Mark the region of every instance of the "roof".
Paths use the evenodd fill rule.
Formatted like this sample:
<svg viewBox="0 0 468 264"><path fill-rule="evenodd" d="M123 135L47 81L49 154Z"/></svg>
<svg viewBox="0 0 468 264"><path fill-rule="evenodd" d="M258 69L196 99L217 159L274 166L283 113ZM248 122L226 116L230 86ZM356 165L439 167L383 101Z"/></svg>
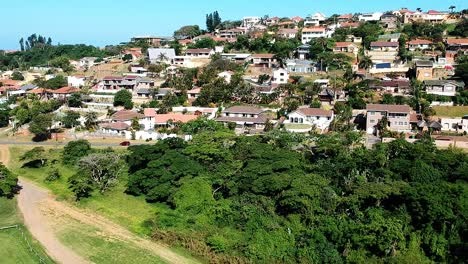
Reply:
<svg viewBox="0 0 468 264"><path fill-rule="evenodd" d="M339 48L343 47L347 47L351 45L352 45L356 46L357 45L352 42L336 42L335 45L335 47Z"/></svg>
<svg viewBox="0 0 468 264"><path fill-rule="evenodd" d="M144 117L145 116L141 114L130 110L122 110L115 113L111 116L111 119L114 121L127 121L132 120L135 118L140 119Z"/></svg>
<svg viewBox="0 0 468 264"><path fill-rule="evenodd" d="M38 88L38 86L33 84L27 84L20 87L20 89L24 91L32 90L33 89Z"/></svg>
<svg viewBox="0 0 468 264"><path fill-rule="evenodd" d="M71 87L63 87L61 88L60 88L56 90L54 90L50 91L55 94L69 94L79 92L80 90L79 88Z"/></svg>
<svg viewBox="0 0 468 264"><path fill-rule="evenodd" d="M444 14L442 12L435 10L430 10L426 12L428 13L426 14L432 14L430 15L434 14L432 15L440 14Z"/></svg>
<svg viewBox="0 0 468 264"><path fill-rule="evenodd" d="M19 84L20 82L20 81L8 79L2 79L4 80L0 80L0 84L1 83L5 86L15 86Z"/></svg>
<svg viewBox="0 0 468 264"><path fill-rule="evenodd" d="M107 81L116 80L123 80L123 77L119 76L107 76L103 78L104 81L109 80Z"/></svg>
<svg viewBox="0 0 468 264"><path fill-rule="evenodd" d="M168 58L168 59L172 59L173 58L176 56L175 50L171 48L149 48L148 51L148 55L150 60L159 60L161 55L162 54Z"/></svg>
<svg viewBox="0 0 468 264"><path fill-rule="evenodd" d="M225 113L233 113L250 114L259 114L263 112L264 112L261 108L254 106L233 106L228 108L227 108L222 112Z"/></svg>
<svg viewBox="0 0 468 264"><path fill-rule="evenodd" d="M375 83L370 87L392 87L405 88L409 88L410 86L410 81L408 80L392 80L388 81L380 81Z"/></svg>
<svg viewBox="0 0 468 264"><path fill-rule="evenodd" d="M297 22L299 22L303 20L304 19L298 16L293 16L295 17L291 17L291 20Z"/></svg>
<svg viewBox="0 0 468 264"><path fill-rule="evenodd" d="M353 18L353 14L343 14L339 16L338 19L349 19Z"/></svg>
<svg viewBox="0 0 468 264"><path fill-rule="evenodd" d="M452 84L457 86L458 87L463 87L465 86L463 82L461 82L454 80L428 80L424 81L424 84L428 86L442 86L448 84Z"/></svg>
<svg viewBox="0 0 468 264"><path fill-rule="evenodd" d="M146 108L145 107L144 112L145 117L152 117L156 116L156 109L154 108Z"/></svg>
<svg viewBox="0 0 468 264"><path fill-rule="evenodd" d="M310 28L305 28L301 31L304 32L325 32L326 30L326 28L324 27L308 27Z"/></svg>
<svg viewBox="0 0 468 264"><path fill-rule="evenodd" d="M381 41L377 41L375 42L371 42L370 46L373 47L399 47L399 43L397 42L389 42Z"/></svg>
<svg viewBox="0 0 468 264"><path fill-rule="evenodd" d="M292 28L294 29L286 28L281 28L283 29L279 29L278 32L280 34L294 34L298 32L298 29Z"/></svg>
<svg viewBox="0 0 468 264"><path fill-rule="evenodd" d="M196 115L187 114L177 113L170 113L166 114L157 114L153 117L155 117L155 123L158 124L165 124L170 120L172 120L174 122L179 122L186 123L193 120L197 119L199 117Z"/></svg>
<svg viewBox="0 0 468 264"><path fill-rule="evenodd" d="M297 109L296 112L305 116L324 116L329 117L333 116L333 111L329 111L317 108L299 108L301 109Z"/></svg>
<svg viewBox="0 0 468 264"><path fill-rule="evenodd" d="M419 60L415 62L416 67L431 67L433 66L433 62L431 61L427 61Z"/></svg>
<svg viewBox="0 0 468 264"><path fill-rule="evenodd" d="M255 118L249 117L231 117L226 116L218 117L216 120L216 121L221 122L240 122L249 123L262 124L266 123L267 119L265 116L261 115L259 115L259 116Z"/></svg>
<svg viewBox="0 0 468 264"><path fill-rule="evenodd" d="M342 23L341 22L340 27L345 28L349 27L351 28L355 28L359 27L360 23L358 22L344 22L346 23Z"/></svg>
<svg viewBox="0 0 468 264"><path fill-rule="evenodd" d="M447 44L452 45L468 45L468 38L453 39L453 38L451 39L447 39Z"/></svg>
<svg viewBox="0 0 468 264"><path fill-rule="evenodd" d="M121 122L116 122L112 123L106 123L99 125L103 128L111 129L116 130L122 131L123 130L127 130L130 126L128 124Z"/></svg>
<svg viewBox="0 0 468 264"><path fill-rule="evenodd" d="M255 58L266 58L270 59L274 58L275 54L253 54L252 57Z"/></svg>
<svg viewBox="0 0 468 264"><path fill-rule="evenodd" d="M194 88L190 90L187 91L187 94L199 94L201 92L201 88L197 87L195 88Z"/></svg>
<svg viewBox="0 0 468 264"><path fill-rule="evenodd" d="M369 111L381 111L397 113L410 113L411 109L408 105L396 105L378 104L367 104L366 106L366 110Z"/></svg>
<svg viewBox="0 0 468 264"><path fill-rule="evenodd" d="M386 39L398 39L400 38L402 34L400 33L391 33L393 34L389 34L379 35L378 38L379 40Z"/></svg>
<svg viewBox="0 0 468 264"><path fill-rule="evenodd" d="M188 49L187 48L186 53L209 53L213 50L209 49L205 49L201 48L203 49Z"/></svg>
<svg viewBox="0 0 468 264"><path fill-rule="evenodd" d="M429 40L419 39L414 39L416 40L412 40L407 43L410 45L417 45L432 44L433 42Z"/></svg>

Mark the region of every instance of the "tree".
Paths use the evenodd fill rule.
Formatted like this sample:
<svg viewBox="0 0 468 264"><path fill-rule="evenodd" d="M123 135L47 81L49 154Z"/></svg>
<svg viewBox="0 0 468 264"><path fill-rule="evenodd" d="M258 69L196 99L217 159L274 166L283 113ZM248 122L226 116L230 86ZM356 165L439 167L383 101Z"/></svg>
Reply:
<svg viewBox="0 0 468 264"><path fill-rule="evenodd" d="M84 117L85 119L85 127L88 129L94 128L97 122L97 117L98 117L96 112L87 112Z"/></svg>
<svg viewBox="0 0 468 264"><path fill-rule="evenodd" d="M188 26L184 26L174 32L174 36L176 39L193 38L201 34L201 33L200 29L198 25L186 25Z"/></svg>
<svg viewBox="0 0 468 264"><path fill-rule="evenodd" d="M454 13L454 8L455 10L456 6L452 5L448 7L450 8L449 9L451 13Z"/></svg>
<svg viewBox="0 0 468 264"><path fill-rule="evenodd" d="M114 106L124 106L125 109L131 109L133 108L132 95L128 90L124 89L123 89L119 91L114 95Z"/></svg>
<svg viewBox="0 0 468 264"><path fill-rule="evenodd" d="M16 176L10 171L9 171L5 165L0 163L0 197L6 197L10 198L16 193L18 189L18 185L17 184L18 180Z"/></svg>
<svg viewBox="0 0 468 264"><path fill-rule="evenodd" d="M77 126L80 125L80 121L78 120L80 117L80 113L75 111L67 111L62 119L62 122L65 128L72 128Z"/></svg>
<svg viewBox="0 0 468 264"><path fill-rule="evenodd" d="M86 140L78 140L76 141L72 141L68 143L67 144L64 148L63 150L62 159L63 163L67 165L74 165L81 158L91 153L92 149L90 143Z"/></svg>
<svg viewBox="0 0 468 264"><path fill-rule="evenodd" d="M125 54L122 58L123 61L125 62L129 62L133 60L133 56L130 54Z"/></svg>
<svg viewBox="0 0 468 264"><path fill-rule="evenodd" d="M22 37L19 42L20 46L20 50L23 51L25 50L24 44L24 40Z"/></svg>
<svg viewBox="0 0 468 264"><path fill-rule="evenodd" d="M67 86L68 84L68 80L63 75L59 75L46 81L44 80L38 79L40 80L35 81L36 85L37 85L43 88L56 89Z"/></svg>
<svg viewBox="0 0 468 264"><path fill-rule="evenodd" d="M74 70L73 66L71 66L69 57L61 56L59 57L57 57L51 60L49 63L52 67L60 68L65 72L70 72Z"/></svg>
<svg viewBox="0 0 468 264"><path fill-rule="evenodd" d="M22 73L18 71L14 71L11 76L11 79L14 80L23 81L25 79Z"/></svg>
<svg viewBox="0 0 468 264"><path fill-rule="evenodd" d="M122 174L124 170L124 165L122 161L121 156L115 153L94 153L96 154L91 154L80 159L78 163L80 177L88 178L100 193L103 193L116 183L118 179Z"/></svg>
<svg viewBox="0 0 468 264"><path fill-rule="evenodd" d="M47 161L45 150L43 147L36 147L26 152L20 157L20 161L22 161L26 163L22 166L36 166L36 163L39 162L40 166L44 166L46 161Z"/></svg>
<svg viewBox="0 0 468 264"><path fill-rule="evenodd" d="M71 97L68 97L67 103L69 107L81 107L82 105L82 97L80 93L74 93L69 96Z"/></svg>
<svg viewBox="0 0 468 264"><path fill-rule="evenodd" d="M364 57L360 58L359 64L359 68L368 70L368 69L372 68L373 64L373 63L372 59L368 56L362 56Z"/></svg>
<svg viewBox="0 0 468 264"><path fill-rule="evenodd" d="M39 114L35 116L34 116L31 121L29 125L29 131L35 135L36 136L32 139L34 140L41 141L48 139L50 136L50 130L52 126L53 118L54 117L50 114Z"/></svg>

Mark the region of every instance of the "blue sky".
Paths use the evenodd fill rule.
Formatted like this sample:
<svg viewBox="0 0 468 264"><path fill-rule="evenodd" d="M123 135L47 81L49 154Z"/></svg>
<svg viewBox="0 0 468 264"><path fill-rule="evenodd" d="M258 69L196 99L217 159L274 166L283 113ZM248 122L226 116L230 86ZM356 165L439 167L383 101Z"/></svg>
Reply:
<svg viewBox="0 0 468 264"><path fill-rule="evenodd" d="M0 4L0 9L2 14L0 34L0 49L18 49L18 41L21 37L36 33L52 37L55 43L83 43L101 46L123 42L136 35L172 35L173 31L183 25L190 24L198 24L205 27L205 14L218 10L223 20L232 20L239 19L244 16L262 16L267 14L271 16L304 16L319 11L329 15L336 13L383 11L398 9L403 6L414 10L419 7L425 10L433 9L448 10L449 5L454 5L459 9L468 8L468 0L324 0L288 0L284 1L270 0L171 0L167 1L155 0L18 0L14 1L6 1Z"/></svg>

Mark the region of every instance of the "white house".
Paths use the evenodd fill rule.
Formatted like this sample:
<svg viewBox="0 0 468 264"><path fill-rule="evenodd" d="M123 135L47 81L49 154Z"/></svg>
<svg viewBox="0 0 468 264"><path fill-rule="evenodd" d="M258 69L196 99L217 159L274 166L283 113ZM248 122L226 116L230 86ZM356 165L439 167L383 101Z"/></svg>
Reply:
<svg viewBox="0 0 468 264"><path fill-rule="evenodd" d="M468 119L456 118L442 118L440 122L442 126L442 131L454 132L461 133L468 132Z"/></svg>
<svg viewBox="0 0 468 264"><path fill-rule="evenodd" d="M430 49L433 43L433 42L429 40L420 39L416 39L408 42L408 49L411 51L419 50L423 50Z"/></svg>
<svg viewBox="0 0 468 264"><path fill-rule="evenodd" d="M283 123L288 124L301 124L310 125L310 128L315 127L323 131L328 129L334 117L333 111L329 111L317 108L300 108L293 112L288 115L288 119Z"/></svg>
<svg viewBox="0 0 468 264"><path fill-rule="evenodd" d="M215 54L214 50L210 49L187 49L185 53L187 55L185 56L191 57L204 58L208 58L213 55Z"/></svg>
<svg viewBox="0 0 468 264"><path fill-rule="evenodd" d="M83 87L85 84L85 77L80 75L76 75L74 76L69 76L67 77L68 83L68 85L72 87L79 88Z"/></svg>
<svg viewBox="0 0 468 264"><path fill-rule="evenodd" d="M99 58L95 57L83 57L85 58L81 58L79 62L79 66L82 68L88 67L88 68L95 65L95 61Z"/></svg>
<svg viewBox="0 0 468 264"><path fill-rule="evenodd" d="M310 28L304 28L302 31L302 35L301 39L303 44L307 44L308 43L313 39L323 37L328 37L333 33L331 33L324 27L314 27Z"/></svg>
<svg viewBox="0 0 468 264"><path fill-rule="evenodd" d="M284 84L288 83L289 77L288 71L282 68L276 69L278 70L273 71L273 74L272 83L277 84Z"/></svg>
<svg viewBox="0 0 468 264"><path fill-rule="evenodd" d="M256 16L252 16L250 17L244 17L242 20L242 27L249 29L260 23L261 19L261 18Z"/></svg>
<svg viewBox="0 0 468 264"><path fill-rule="evenodd" d="M326 20L326 16L322 13L318 12L308 17L304 20L304 26L318 26L323 22Z"/></svg>
<svg viewBox="0 0 468 264"><path fill-rule="evenodd" d="M358 16L359 21L366 21L364 22L371 21L379 21L383 13L379 12L376 12L372 13L365 13Z"/></svg>

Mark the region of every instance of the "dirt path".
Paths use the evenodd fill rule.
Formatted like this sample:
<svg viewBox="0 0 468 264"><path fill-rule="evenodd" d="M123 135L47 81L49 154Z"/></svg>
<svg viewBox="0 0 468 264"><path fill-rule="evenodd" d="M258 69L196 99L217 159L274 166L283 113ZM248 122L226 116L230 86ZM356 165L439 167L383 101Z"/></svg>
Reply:
<svg viewBox="0 0 468 264"><path fill-rule="evenodd" d="M163 245L151 241L140 237L132 233L123 227L97 214L77 208L64 202L56 201L49 191L34 184L24 179L20 179L19 184L22 188L18 197L18 206L23 215L25 224L33 236L43 245L49 256L59 263L74 264L79 264L90 263L62 244L55 235L52 227L60 216L68 216L86 225L90 225L99 229L105 234L133 244L154 253L169 263L193 263L195 262L179 255ZM7 145L0 145L0 161L6 165L9 161L9 150Z"/></svg>

